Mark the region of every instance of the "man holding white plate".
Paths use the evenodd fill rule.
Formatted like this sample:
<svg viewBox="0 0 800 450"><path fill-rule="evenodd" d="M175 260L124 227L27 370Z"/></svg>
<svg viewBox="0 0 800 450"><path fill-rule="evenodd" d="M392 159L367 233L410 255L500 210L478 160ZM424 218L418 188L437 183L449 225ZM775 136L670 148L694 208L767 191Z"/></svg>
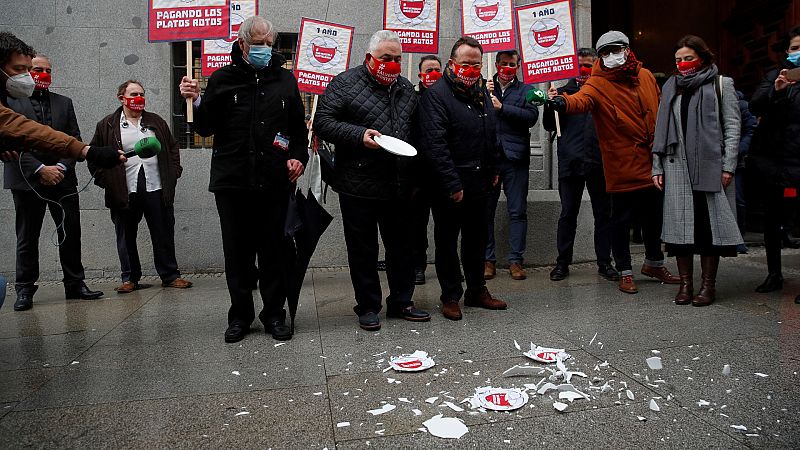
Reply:
<svg viewBox="0 0 800 450"><path fill-rule="evenodd" d="M380 330L379 313L382 308L382 293L377 268L379 230L384 244L389 292L387 299L387 316L413 321L429 321L431 315L414 307L412 299L414 288L414 269L410 250L410 180L411 158L417 151L409 145L412 119L419 99L410 81L401 76L402 47L399 36L392 31L380 30L372 36L364 63L334 77L320 100L313 126L319 137L335 145L336 151L335 179L331 186L339 195L350 273L357 304L354 308L361 328L370 331Z"/></svg>

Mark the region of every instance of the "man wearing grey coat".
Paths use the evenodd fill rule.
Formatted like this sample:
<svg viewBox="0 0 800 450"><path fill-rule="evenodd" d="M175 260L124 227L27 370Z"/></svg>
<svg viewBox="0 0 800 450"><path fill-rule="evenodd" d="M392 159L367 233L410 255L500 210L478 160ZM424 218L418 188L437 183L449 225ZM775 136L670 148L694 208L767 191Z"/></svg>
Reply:
<svg viewBox="0 0 800 450"><path fill-rule="evenodd" d="M740 134L740 113L732 79L719 76L717 67L713 63L713 55L702 40L695 36L685 36L677 46L676 57L679 73L669 79L663 88L656 126L653 153L653 179L656 186L665 191L662 238L670 255L676 257L681 283L675 302L680 305L691 303L695 306L705 306L714 302L716 275L720 256L736 256L736 245L743 243L735 217L734 187L730 186L736 169ZM693 296L692 266L694 254L701 254L702 286L697 296Z"/></svg>

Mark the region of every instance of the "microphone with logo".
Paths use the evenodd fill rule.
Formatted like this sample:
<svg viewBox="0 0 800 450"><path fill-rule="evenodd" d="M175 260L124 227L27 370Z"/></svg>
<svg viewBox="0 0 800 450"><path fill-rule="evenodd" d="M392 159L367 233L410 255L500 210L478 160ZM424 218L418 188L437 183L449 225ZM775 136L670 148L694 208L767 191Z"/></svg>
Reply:
<svg viewBox="0 0 800 450"><path fill-rule="evenodd" d="M139 140L134 146L134 149L124 154L125 158L130 158L137 156L144 159L156 156L161 152L162 148L158 139L152 136L148 136Z"/></svg>
<svg viewBox="0 0 800 450"><path fill-rule="evenodd" d="M561 131L559 113L564 111L566 105L564 98L560 96L556 96L549 100L546 93L539 89L530 89L526 95L526 102L530 103L536 106L546 105L552 109L555 117L556 131L557 137L561 137Z"/></svg>

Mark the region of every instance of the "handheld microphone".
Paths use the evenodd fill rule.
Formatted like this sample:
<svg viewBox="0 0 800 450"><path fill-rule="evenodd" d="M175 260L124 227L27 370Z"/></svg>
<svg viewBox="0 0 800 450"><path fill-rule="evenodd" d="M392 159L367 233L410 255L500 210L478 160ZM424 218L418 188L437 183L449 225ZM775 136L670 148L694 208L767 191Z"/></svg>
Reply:
<svg viewBox="0 0 800 450"><path fill-rule="evenodd" d="M532 89L527 92L526 97L526 102L533 104L537 106L540 106L545 104L547 100L547 96L545 92L539 89Z"/></svg>
<svg viewBox="0 0 800 450"><path fill-rule="evenodd" d="M159 154L162 148L158 139L152 136L148 136L139 140L134 146L134 149L124 154L125 158L130 158L134 156L138 156L141 158L150 158Z"/></svg>

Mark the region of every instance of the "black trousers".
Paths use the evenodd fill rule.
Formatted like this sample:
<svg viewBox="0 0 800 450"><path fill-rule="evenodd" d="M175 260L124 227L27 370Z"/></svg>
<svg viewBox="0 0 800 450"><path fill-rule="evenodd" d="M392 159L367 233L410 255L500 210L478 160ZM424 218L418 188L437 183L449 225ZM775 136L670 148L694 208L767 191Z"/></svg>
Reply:
<svg viewBox="0 0 800 450"><path fill-rule="evenodd" d="M488 193L466 192L461 202L456 203L451 198L439 196L434 199L432 207L434 222L435 258L436 271L441 290L441 301L459 300L465 292L462 286L458 252L459 234L461 235L461 262L468 296L479 294L486 285L483 274L485 253L488 239L487 231L488 223L487 209L489 200Z"/></svg>
<svg viewBox="0 0 800 450"><path fill-rule="evenodd" d="M286 220L289 192L288 188L274 192L246 191L223 191L215 192L215 199L220 220L225 266L226 279L231 301L228 317L228 323L240 322L249 325L255 318L253 295L253 262L257 261L259 288L263 303L262 318L266 320L284 315L283 308L287 298L288 254L289 242L285 236L284 228Z"/></svg>
<svg viewBox="0 0 800 450"><path fill-rule="evenodd" d="M413 304L412 300L414 289L414 273L411 253L409 249L411 235L408 219L411 207L408 200L379 200L359 198L342 194L339 198L351 279L355 294L356 305L353 310L359 315L368 312L380 312L382 308L382 292L377 268L378 254L378 233L380 233L385 251L386 271L389 288L389 294L386 299L387 309L402 309Z"/></svg>
<svg viewBox="0 0 800 450"><path fill-rule="evenodd" d="M594 247L598 265L611 264L611 202L606 190L604 175L599 169L583 176L570 176L559 179L559 192L561 203L561 213L558 221L557 240L557 248L558 252L557 263L567 265L572 264L574 243L577 229L577 220L581 205L584 187L589 191L594 220Z"/></svg>
<svg viewBox="0 0 800 450"><path fill-rule="evenodd" d="M58 239L61 244L58 249L63 275L63 283L67 289L79 287L85 277L84 268L81 261L81 231L79 202L76 187L57 186L36 188L45 199L61 203L63 210L56 205L42 200L34 191L12 190L16 213L16 234L17 238L16 261L16 283L15 288L17 292L36 292L35 284L39 276L39 240L45 212L48 208L54 223L57 227L64 220L63 228L58 228Z"/></svg>
<svg viewBox="0 0 800 450"><path fill-rule="evenodd" d="M428 225L431 213L431 199L429 191L421 188L413 197L411 203L411 240L412 258L414 267L424 269L427 264L428 234Z"/></svg>
<svg viewBox="0 0 800 450"><path fill-rule="evenodd" d="M785 221L784 210L784 187L776 185L763 185L762 191L764 210L764 237L768 268L768 273L773 274L782 274L781 261L782 241L783 233L782 229Z"/></svg>
<svg viewBox="0 0 800 450"><path fill-rule="evenodd" d="M661 239L663 208L663 193L654 186L630 192L610 194L611 200L611 209L612 231L611 244L617 270L623 273L632 270L629 237L631 224L636 221L640 224L645 248L645 264L652 265L663 265L664 255L661 246Z"/></svg>
<svg viewBox="0 0 800 450"><path fill-rule="evenodd" d="M180 277L175 252L174 230L175 220L173 207L164 205L161 190L150 192L142 191L129 194L129 203L128 208L111 208L111 217L115 227L118 255L120 260L122 281L138 282L142 276L142 269L137 244L138 228L143 217L148 227L152 245L155 268L162 281L168 283Z"/></svg>

